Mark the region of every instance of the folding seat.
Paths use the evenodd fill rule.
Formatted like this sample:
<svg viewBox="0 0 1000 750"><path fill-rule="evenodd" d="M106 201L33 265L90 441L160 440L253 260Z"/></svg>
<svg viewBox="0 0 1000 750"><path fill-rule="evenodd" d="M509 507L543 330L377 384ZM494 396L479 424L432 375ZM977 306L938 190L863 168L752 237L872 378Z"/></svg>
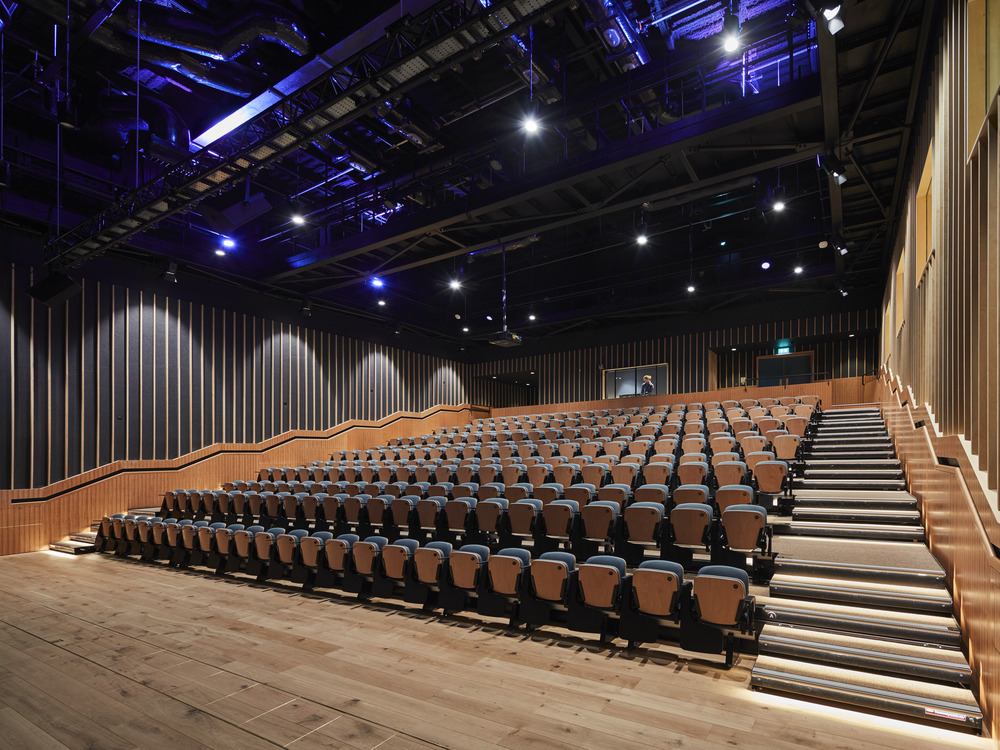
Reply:
<svg viewBox="0 0 1000 750"><path fill-rule="evenodd" d="M799 435L793 434L778 435L772 442L773 447L776 459L784 461L793 461L797 460L800 443Z"/></svg>
<svg viewBox="0 0 1000 750"><path fill-rule="evenodd" d="M757 552L765 556L771 556L771 542L773 530L767 525L767 511L760 505L730 505L721 515L719 542L723 549L723 554L719 556L718 562L741 567L747 556Z"/></svg>
<svg viewBox="0 0 1000 750"><path fill-rule="evenodd" d="M656 438L660 433L660 423L656 422L651 422L642 426L639 431L639 436L646 436Z"/></svg>
<svg viewBox="0 0 1000 750"><path fill-rule="evenodd" d="M729 507L736 505L750 505L754 504L754 488L746 484L734 484L732 485L722 485L717 489L714 500L720 516Z"/></svg>
<svg viewBox="0 0 1000 750"><path fill-rule="evenodd" d="M486 616L502 616L509 613L512 624L516 623L522 595L525 589L526 579L530 573L532 562L530 553L526 549L516 548L504 548L494 555L490 555L486 563L486 576L478 596L477 607L479 614Z"/></svg>
<svg viewBox="0 0 1000 750"><path fill-rule="evenodd" d="M728 434L730 429L729 421L721 418L708 420L706 424L706 429L709 435L709 440L711 440L714 434Z"/></svg>
<svg viewBox="0 0 1000 750"><path fill-rule="evenodd" d="M570 597L567 616L567 624L570 629L579 632L597 633L602 643L617 634L617 622L621 609L623 591L630 580L627 574L627 565L625 559L610 555L593 555L577 568L576 594Z"/></svg>
<svg viewBox="0 0 1000 750"><path fill-rule="evenodd" d="M371 592L372 596L383 597L392 597L402 595L410 575L410 569L413 557L419 545L416 539L408 538L402 538L387 544L383 545L373 567ZM359 545L356 544L354 550L356 560Z"/></svg>
<svg viewBox="0 0 1000 750"><path fill-rule="evenodd" d="M746 463L751 474L755 473L756 464L762 461L772 461L776 458L773 453L768 451L755 451L751 452L744 452L744 458Z"/></svg>
<svg viewBox="0 0 1000 750"><path fill-rule="evenodd" d="M714 467L714 477L718 486L733 485L740 485L745 482L747 475L747 465L739 461L732 460L730 461L722 461Z"/></svg>
<svg viewBox="0 0 1000 750"><path fill-rule="evenodd" d="M593 484L582 482L565 487L564 494L565 498L576 501L581 507L592 501L597 494L598 488Z"/></svg>
<svg viewBox="0 0 1000 750"><path fill-rule="evenodd" d="M481 484L479 490L479 500L490 499L498 497L503 497L506 489L502 482L490 482L492 483Z"/></svg>
<svg viewBox="0 0 1000 750"><path fill-rule="evenodd" d="M392 500L389 506L389 513L385 521L395 528L395 533L402 533L411 534L417 525L415 516L417 505L421 497L417 495L408 494Z"/></svg>
<svg viewBox="0 0 1000 750"><path fill-rule="evenodd" d="M740 446L744 456L754 453L764 451L768 447L767 439L762 435L754 433L746 435L739 440Z"/></svg>
<svg viewBox="0 0 1000 750"><path fill-rule="evenodd" d="M226 572L235 572L246 566L250 565L252 561L256 560L256 552L254 542L256 534L264 531L264 527L259 525L252 525L244 528L237 529L233 532L231 545L226 567ZM260 567L259 562L252 574L259 572Z"/></svg>
<svg viewBox="0 0 1000 750"><path fill-rule="evenodd" d="M652 455L655 441L651 436L639 436L628 445L627 449L628 455L647 457L645 456Z"/></svg>
<svg viewBox="0 0 1000 750"><path fill-rule="evenodd" d="M608 552L619 537L620 529L621 505L615 501L599 500L585 505L580 512L579 531L579 538L574 546L581 554L585 553L588 557L592 554L596 554L602 547Z"/></svg>
<svg viewBox="0 0 1000 750"><path fill-rule="evenodd" d="M737 444L735 438L731 435L727 433L711 433L709 437L709 447L713 455L720 453L725 453L734 451Z"/></svg>
<svg viewBox="0 0 1000 750"><path fill-rule="evenodd" d="M220 574L225 558L228 554L228 544L235 526L227 528L226 524L222 522L215 522L197 528L190 563L192 565L206 565ZM220 554L220 545L224 543L225 552Z"/></svg>
<svg viewBox="0 0 1000 750"><path fill-rule="evenodd" d="M338 564L342 572L342 588L346 591L363 595L370 593L372 584L383 548L389 543L385 536L370 536L360 542L355 535L343 535L337 539L326 541L327 565L331 571L338 572Z"/></svg>
<svg viewBox="0 0 1000 750"><path fill-rule="evenodd" d="M790 481L788 465L785 461L771 460L760 460L753 466L753 474L759 492L774 495L780 494L786 488L786 482Z"/></svg>
<svg viewBox="0 0 1000 750"><path fill-rule="evenodd" d="M693 558L693 552L699 550L710 550L713 540L712 528L713 514L712 507L704 503L684 503L676 504L669 514L664 554L687 567Z"/></svg>
<svg viewBox="0 0 1000 750"><path fill-rule="evenodd" d="M429 486L427 492L427 497L442 497L446 499L450 497L454 488L454 483L450 482L438 482Z"/></svg>
<svg viewBox="0 0 1000 750"><path fill-rule="evenodd" d="M705 437L706 429L704 421L698 420L685 422L681 430L682 439L691 436L698 436Z"/></svg>
<svg viewBox="0 0 1000 750"><path fill-rule="evenodd" d="M753 399L743 399L739 401L739 406L748 411L751 408L759 406L758 400Z"/></svg>
<svg viewBox="0 0 1000 750"><path fill-rule="evenodd" d="M178 494L186 492L186 490L178 489L165 492L160 510L159 515L163 517L180 517L181 511L180 503L178 499ZM110 535L110 527L108 535Z"/></svg>
<svg viewBox="0 0 1000 750"><path fill-rule="evenodd" d="M468 482L454 486L451 495L453 499L464 498L477 497L479 490L479 484L475 482Z"/></svg>
<svg viewBox="0 0 1000 750"><path fill-rule="evenodd" d="M272 544L272 555L267 571L267 578L274 579L290 576L294 569L301 566L301 541L309 536L309 532L305 529L294 529L286 533L277 535Z"/></svg>
<svg viewBox="0 0 1000 750"><path fill-rule="evenodd" d="M745 417L738 417L734 418L730 418L730 425L734 435L739 439L740 432L751 432L755 431L755 426L753 421Z"/></svg>
<svg viewBox="0 0 1000 750"><path fill-rule="evenodd" d="M576 501L560 499L543 506L542 515L544 522L544 534L547 539L557 542L569 542L577 536L580 513L580 505Z"/></svg>
<svg viewBox="0 0 1000 750"><path fill-rule="evenodd" d="M535 539L537 525L544 507L542 502L534 498L527 498L507 505L507 517L509 521L509 529L511 535L520 539Z"/></svg>
<svg viewBox="0 0 1000 750"><path fill-rule="evenodd" d="M564 497L564 485L554 482L550 482L534 487L532 495L541 501L544 505Z"/></svg>
<svg viewBox="0 0 1000 750"><path fill-rule="evenodd" d="M662 460L655 460L645 465L642 470L642 476L644 483L661 484L666 485L670 483L673 473L673 463Z"/></svg>
<svg viewBox="0 0 1000 750"><path fill-rule="evenodd" d="M203 559L198 543L198 537L200 529L209 527L209 522L202 520L180 525L180 537L176 544L176 548L171 561L172 565L186 566L190 564L199 565Z"/></svg>
<svg viewBox="0 0 1000 750"><path fill-rule="evenodd" d="M138 517L136 520L136 551L139 555L141 559L152 559L146 555L152 554L157 546L152 543L152 530L154 523L162 523L163 519L158 516L154 517ZM100 538L94 542L97 550L101 552Z"/></svg>
<svg viewBox="0 0 1000 750"><path fill-rule="evenodd" d="M707 457L705 453L694 452L682 454L676 462L676 466L678 467L685 464L696 462L707 462Z"/></svg>
<svg viewBox="0 0 1000 750"><path fill-rule="evenodd" d="M615 484L621 484L626 485L630 488L635 486L642 468L639 464L632 462L621 463L611 468L611 481Z"/></svg>
<svg viewBox="0 0 1000 750"><path fill-rule="evenodd" d="M253 542L255 555L246 563L244 571L251 575L258 575L259 579L263 579L269 576L271 562L276 558L276 539L287 531L282 527L272 527L272 528L254 533Z"/></svg>
<svg viewBox="0 0 1000 750"><path fill-rule="evenodd" d="M426 497L430 487L430 483L417 481L408 483L405 488L405 495L413 495L419 497Z"/></svg>
<svg viewBox="0 0 1000 750"><path fill-rule="evenodd" d="M609 483L597 490L596 499L600 501L611 501L617 503L620 507L624 507L632 501L632 486L622 483Z"/></svg>
<svg viewBox="0 0 1000 750"><path fill-rule="evenodd" d="M184 550L182 544L182 530L184 526L194 525L192 519L168 519L164 523L165 535L164 540L161 544L161 549L165 554L169 565L174 565L178 564L185 559Z"/></svg>
<svg viewBox="0 0 1000 750"><path fill-rule="evenodd" d="M667 516L665 504L660 502L636 501L621 512L622 522L622 537L625 555L633 565L642 561L645 549L651 548L655 549L661 546L665 528L664 523Z"/></svg>
<svg viewBox="0 0 1000 750"><path fill-rule="evenodd" d="M622 439L609 440L604 445L604 451L606 455L616 457L620 459L623 455L627 455L627 451L629 443Z"/></svg>
<svg viewBox="0 0 1000 750"><path fill-rule="evenodd" d="M533 561L528 572L528 580L518 613L518 618L531 628L546 625L568 609L569 599L575 590L576 580L576 558L571 553L560 551L550 551L544 553L537 559Z"/></svg>
<svg viewBox="0 0 1000 750"><path fill-rule="evenodd" d="M770 408L769 411L771 417L780 420L791 413L791 409L787 406L779 405Z"/></svg>
<svg viewBox="0 0 1000 750"><path fill-rule="evenodd" d="M660 430L660 438L662 439L666 437L679 436L682 428L683 423L679 420L667 421L662 424ZM654 448L659 452L660 448Z"/></svg>
<svg viewBox="0 0 1000 750"><path fill-rule="evenodd" d="M784 429L779 429L775 428L777 429L772 429L765 432L763 434L768 443L768 445L772 445L775 438L779 436L788 434L788 431Z"/></svg>
<svg viewBox="0 0 1000 750"><path fill-rule="evenodd" d="M703 435L691 435L689 436L685 436L681 444L681 449L682 453L704 453L708 444Z"/></svg>
<svg viewBox="0 0 1000 750"><path fill-rule="evenodd" d="M579 465L570 463L553 465L552 474L555 482L566 487L576 483L579 479L581 475L581 470Z"/></svg>
<svg viewBox="0 0 1000 750"><path fill-rule="evenodd" d="M435 536L445 521L444 513L447 500L446 496L430 496L419 499L416 505L416 526L424 535Z"/></svg>
<svg viewBox="0 0 1000 750"><path fill-rule="evenodd" d="M480 464L478 473L480 484L487 484L499 480L502 475L502 471L499 464Z"/></svg>
<svg viewBox="0 0 1000 750"><path fill-rule="evenodd" d="M126 518L134 523L136 516L133 514L115 514L110 517L109 534L109 545L106 549L113 550L119 556L124 555L127 545L125 534L125 524Z"/></svg>
<svg viewBox="0 0 1000 750"><path fill-rule="evenodd" d="M704 461L691 461L678 464L676 471L677 481L682 485L702 485L708 483L709 471L709 464Z"/></svg>
<svg viewBox="0 0 1000 750"><path fill-rule="evenodd" d="M810 422L806 418L799 416L792 416L785 419L784 426L789 433L801 438L805 436Z"/></svg>
<svg viewBox="0 0 1000 750"><path fill-rule="evenodd" d="M768 410L761 406L754 406L747 409L747 416L756 423L757 420L768 415Z"/></svg>
<svg viewBox="0 0 1000 750"><path fill-rule="evenodd" d="M603 485L610 477L610 469L609 464L602 462L585 465L580 471L580 476L583 482L599 487Z"/></svg>
<svg viewBox="0 0 1000 750"><path fill-rule="evenodd" d="M553 468L552 464L544 463L538 463L531 466L526 466L526 470L527 482L536 487L546 483L554 481L553 474Z"/></svg>
<svg viewBox="0 0 1000 750"><path fill-rule="evenodd" d="M749 577L745 570L725 565L709 565L700 569L692 584L689 617L682 625L681 636L681 648L704 653L726 653L726 666L732 666L736 633L752 634L755 603L749 592Z"/></svg>

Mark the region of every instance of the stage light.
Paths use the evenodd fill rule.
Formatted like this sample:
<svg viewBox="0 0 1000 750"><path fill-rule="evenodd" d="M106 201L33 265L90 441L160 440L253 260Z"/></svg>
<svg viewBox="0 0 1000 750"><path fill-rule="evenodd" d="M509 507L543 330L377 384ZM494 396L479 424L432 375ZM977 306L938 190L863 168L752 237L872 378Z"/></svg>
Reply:
<svg viewBox="0 0 1000 750"><path fill-rule="evenodd" d="M727 244L728 243L724 240L720 242L720 247L725 247Z"/></svg>
<svg viewBox="0 0 1000 750"><path fill-rule="evenodd" d="M761 268L764 270L768 270L769 269L771 265L769 261L763 261L761 264Z"/></svg>
<svg viewBox="0 0 1000 750"><path fill-rule="evenodd" d="M802 266L799 265L794 268L794 272L795 274L799 274L803 273L803 269L804 270Z"/></svg>
<svg viewBox="0 0 1000 750"><path fill-rule="evenodd" d="M467 327L463 327L463 332L467 333L469 332L469 328Z"/></svg>
<svg viewBox="0 0 1000 750"><path fill-rule="evenodd" d="M381 306L385 306L387 301L379 299L381 300L378 300L378 305Z"/></svg>
<svg viewBox="0 0 1000 750"><path fill-rule="evenodd" d="M377 277L372 277L370 280L370 284L375 288L380 288L384 287L384 282L381 278Z"/></svg>
<svg viewBox="0 0 1000 750"><path fill-rule="evenodd" d="M786 206L783 200L778 200L774 203L773 208L775 212L783 212Z"/></svg>
<svg viewBox="0 0 1000 750"><path fill-rule="evenodd" d="M737 50L739 46L740 23L738 15L731 13L727 13L724 18L723 29L723 47L726 52L733 52Z"/></svg>
<svg viewBox="0 0 1000 750"><path fill-rule="evenodd" d="M235 248L236 244L235 240L227 237L222 240L222 246L228 249Z"/></svg>
<svg viewBox="0 0 1000 750"><path fill-rule="evenodd" d="M646 234L640 234L636 237L636 241L638 245L643 246L647 244L648 238Z"/></svg>
<svg viewBox="0 0 1000 750"><path fill-rule="evenodd" d="M221 257L226 255L226 251L222 248L218 248L214 251L216 255Z"/></svg>
<svg viewBox="0 0 1000 750"><path fill-rule="evenodd" d="M311 303L309 300L305 300L303 305L300 309L300 313L305 317L311 317L312 313Z"/></svg>
<svg viewBox="0 0 1000 750"><path fill-rule="evenodd" d="M528 115L523 122L523 127L526 133L530 134L534 134L538 132L540 126L538 120L534 116Z"/></svg>
<svg viewBox="0 0 1000 750"><path fill-rule="evenodd" d="M843 29L845 25L843 19L840 17L841 5L837 4L823 9L822 14L826 22L827 31L833 36Z"/></svg>
<svg viewBox="0 0 1000 750"><path fill-rule="evenodd" d="M695 287L692 283L687 286L687 291L692 294L695 290Z"/></svg>
<svg viewBox="0 0 1000 750"><path fill-rule="evenodd" d="M292 214L291 219L292 223L296 225L303 225L305 222L305 218L300 214L297 213L293 215Z"/></svg>
<svg viewBox="0 0 1000 750"><path fill-rule="evenodd" d="M461 281L457 279L452 279L449 283L450 288L453 290L457 290L461 288Z"/></svg>
<svg viewBox="0 0 1000 750"><path fill-rule="evenodd" d="M536 320L536 316L534 313L530 313L528 317L529 320L532 321Z"/></svg>
<svg viewBox="0 0 1000 750"><path fill-rule="evenodd" d="M486 315L485 317L487 321L492 321L493 319L494 318L490 315Z"/></svg>

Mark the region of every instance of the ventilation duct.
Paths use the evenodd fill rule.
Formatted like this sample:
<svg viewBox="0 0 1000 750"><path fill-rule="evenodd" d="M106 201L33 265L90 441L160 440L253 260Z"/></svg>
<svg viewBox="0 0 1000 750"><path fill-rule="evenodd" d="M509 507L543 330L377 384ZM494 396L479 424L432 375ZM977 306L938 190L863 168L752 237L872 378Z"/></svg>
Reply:
<svg viewBox="0 0 1000 750"><path fill-rule="evenodd" d="M126 145L129 132L138 131L146 131L155 138L154 145L165 146L181 155L189 152L189 131L185 122L176 110L162 101L150 96L139 97L138 108L139 120L136 119L136 100L134 96L121 95L103 98L95 102L91 117L86 120L86 130L104 130L118 135L114 140L116 151Z"/></svg>

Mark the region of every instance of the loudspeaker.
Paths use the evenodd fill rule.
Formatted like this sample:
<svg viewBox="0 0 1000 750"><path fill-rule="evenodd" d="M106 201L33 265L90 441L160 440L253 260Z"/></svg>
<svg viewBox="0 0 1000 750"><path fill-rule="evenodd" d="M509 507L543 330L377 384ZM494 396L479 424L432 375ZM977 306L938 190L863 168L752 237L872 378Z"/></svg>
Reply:
<svg viewBox="0 0 1000 750"><path fill-rule="evenodd" d="M230 197L227 201L206 201L201 204L200 211L203 218L212 230L224 235L230 234L239 227L253 220L269 211L272 207L265 197L263 193L256 193L249 196L248 200L239 199L234 202Z"/></svg>
<svg viewBox="0 0 1000 750"><path fill-rule="evenodd" d="M53 273L27 290L28 294L40 302L52 308L59 306L67 300L81 291L81 286L71 278L61 273Z"/></svg>

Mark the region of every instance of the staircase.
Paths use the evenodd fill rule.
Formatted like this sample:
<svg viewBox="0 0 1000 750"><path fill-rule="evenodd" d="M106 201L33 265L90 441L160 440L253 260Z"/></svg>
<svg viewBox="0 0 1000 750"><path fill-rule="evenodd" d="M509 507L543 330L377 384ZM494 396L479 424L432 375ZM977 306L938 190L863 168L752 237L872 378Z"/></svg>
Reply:
<svg viewBox="0 0 1000 750"><path fill-rule="evenodd" d="M96 530L93 530L76 534L70 535L68 539L57 542L49 543L49 550L65 553L77 555L96 551L95 543L96 541Z"/></svg>
<svg viewBox="0 0 1000 750"><path fill-rule="evenodd" d="M832 702L977 732L982 729L982 714L970 688L972 672L962 652L960 628L951 613L952 601L943 571L927 548L916 499L906 491L905 479L877 407L824 410L813 429L811 441L803 442L803 467L793 482L795 505L790 523L778 525L773 547L778 554L768 595L757 598L764 624L759 639L759 654L750 679L754 688Z"/></svg>

